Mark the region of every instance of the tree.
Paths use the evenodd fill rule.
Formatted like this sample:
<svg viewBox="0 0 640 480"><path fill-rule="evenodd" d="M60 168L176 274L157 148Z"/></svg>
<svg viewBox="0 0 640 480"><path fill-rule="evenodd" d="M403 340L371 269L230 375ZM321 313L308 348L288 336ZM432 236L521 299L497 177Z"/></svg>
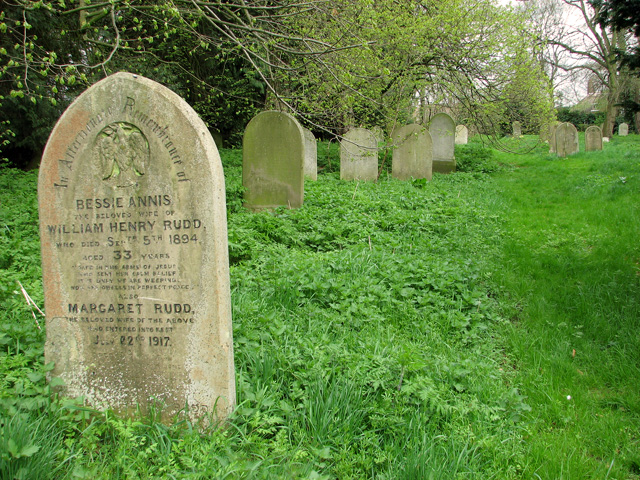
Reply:
<svg viewBox="0 0 640 480"><path fill-rule="evenodd" d="M496 6L491 0L330 0L115 0L90 2L85 0L10 0L0 15L0 29L9 34L0 39L0 108L5 118L13 119L16 108L47 105L61 109L82 89L108 73L126 69L165 82L191 103L211 127L237 135L257 109L267 106L295 111L306 125L334 134L353 124L374 125L409 121L416 98L432 101L448 100L466 118L474 118L492 133L508 112L507 104L524 84L545 82L519 17L508 8ZM27 139L29 128L11 120L10 129ZM41 120L50 128L58 113L52 111ZM523 103L542 101L538 98L524 97ZM531 113L541 110L527 107Z"/></svg>
<svg viewBox="0 0 640 480"><path fill-rule="evenodd" d="M607 102L603 132L604 136L611 136L618 113L621 96L629 84L627 71L623 68L621 58L616 54L621 50L625 50L629 40L629 34L614 27L609 27L599 22L600 14L600 5L583 0L561 0L567 9L581 19L582 25L577 26L565 25L561 36L546 38L547 44L562 48L568 56L555 64L566 72L585 72L596 77L605 88Z"/></svg>

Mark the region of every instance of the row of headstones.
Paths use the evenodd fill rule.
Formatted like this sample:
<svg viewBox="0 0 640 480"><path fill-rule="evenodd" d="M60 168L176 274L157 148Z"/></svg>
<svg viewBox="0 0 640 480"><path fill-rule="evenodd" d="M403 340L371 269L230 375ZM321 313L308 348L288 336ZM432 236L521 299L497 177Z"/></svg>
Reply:
<svg viewBox="0 0 640 480"><path fill-rule="evenodd" d="M170 421L183 411L191 420L225 418L236 403L224 174L217 147L205 124L185 101L163 85L137 75L121 72L100 81L78 97L59 119L47 142L39 172L38 193L46 321L45 359L55 364L50 376L61 378L65 395L85 398L91 405L125 414L160 406L163 420ZM245 165L242 176L250 179L251 194L276 192L279 203L290 204L302 188L302 164L279 163L281 158L304 158L304 132L294 118L282 113L257 116L247 128L244 144L245 156L255 159ZM403 127L396 134L397 150L423 163L444 156L432 148L437 135L453 137L453 126L438 127L434 118L431 133L420 126ZM271 173L276 162L277 175Z"/></svg>
<svg viewBox="0 0 640 480"><path fill-rule="evenodd" d="M254 210L284 206L295 208L302 206L304 195L304 177L317 181L317 144L312 132L302 127L293 116L283 112L265 111L253 118L246 127L243 139L243 181L245 207ZM456 127L452 118L445 112L432 117L429 128L416 124L406 125L394 131L391 137L392 157L392 177L404 180L412 178L431 180L432 172L447 173L455 171L454 143L467 143L468 130L463 126ZM345 180L374 181L378 176L378 159L379 145L384 140L381 128L376 131L363 128L355 128L348 131L343 137L340 144L340 179Z"/></svg>
<svg viewBox="0 0 640 480"><path fill-rule="evenodd" d="M518 137L522 136L522 130L520 122L514 121L512 124L512 132L513 137ZM627 123L621 123L618 128L618 136L627 136L629 131L629 127ZM555 124L550 127L551 131L556 128L560 124ZM595 136L595 130L591 129L591 135ZM599 127L596 128L600 128L601 133L600 135L602 138L602 129ZM600 150L603 148L594 148L594 150ZM588 127L587 130L592 127ZM589 149L587 146L587 152Z"/></svg>
<svg viewBox="0 0 640 480"><path fill-rule="evenodd" d="M579 141L578 132L575 126L567 122L550 126L549 135L549 139L550 153L555 153L560 157L565 157L579 152ZM609 141L603 137L601 127L591 125L585 131L585 151L598 151L603 149L603 142Z"/></svg>

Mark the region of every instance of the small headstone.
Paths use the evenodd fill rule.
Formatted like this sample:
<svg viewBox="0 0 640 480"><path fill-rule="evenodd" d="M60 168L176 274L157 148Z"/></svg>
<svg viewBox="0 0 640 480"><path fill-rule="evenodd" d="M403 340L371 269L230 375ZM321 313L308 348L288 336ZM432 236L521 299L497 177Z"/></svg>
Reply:
<svg viewBox="0 0 640 480"><path fill-rule="evenodd" d="M243 139L243 166L244 206L251 210L259 210L285 206L296 209L303 204L304 190L305 141L302 127L291 114L275 111L264 111L255 116L246 127Z"/></svg>
<svg viewBox="0 0 640 480"><path fill-rule="evenodd" d="M560 123L556 121L552 123L549 127L549 153L556 153L556 132L557 128Z"/></svg>
<svg viewBox="0 0 640 480"><path fill-rule="evenodd" d="M47 332L45 359L56 364L51 376L63 378L65 395L84 396L92 406L112 408L122 414L134 413L138 404L144 412L157 402L166 421L186 407L192 421L210 412L224 418L235 404L235 390L224 179L219 153L207 128L190 106L166 87L137 75L119 72L95 84L75 100L58 121L46 145L40 170L38 192Z"/></svg>
<svg viewBox="0 0 640 480"><path fill-rule="evenodd" d="M215 130L211 132L212 137L215 143L218 150L222 148L223 148L223 138L222 134L219 131Z"/></svg>
<svg viewBox="0 0 640 480"><path fill-rule="evenodd" d="M522 136L522 132L521 125L519 121L515 121L512 123L512 127L513 137L517 138Z"/></svg>
<svg viewBox="0 0 640 480"><path fill-rule="evenodd" d="M430 134L425 127L415 124L410 125L404 126L394 132L393 142L392 165L392 177L402 180L407 180L411 178L432 180L432 142Z"/></svg>
<svg viewBox="0 0 640 480"><path fill-rule="evenodd" d="M629 128L627 123L621 123L618 128L618 135L621 136L627 136L628 134L628 130Z"/></svg>
<svg viewBox="0 0 640 480"><path fill-rule="evenodd" d="M457 127L456 125L455 140L455 144L461 144L466 145L468 142L468 134L469 132L466 126L462 125L458 125Z"/></svg>
<svg viewBox="0 0 640 480"><path fill-rule="evenodd" d="M362 128L353 128L346 133L340 143L340 178L343 180L356 180L373 181L377 179L378 173L378 143L376 137L370 130Z"/></svg>
<svg viewBox="0 0 640 480"><path fill-rule="evenodd" d="M316 181L317 179L317 143L313 133L309 130L303 127L303 131L305 140L305 152L304 171L304 175L311 180Z"/></svg>
<svg viewBox="0 0 640 480"><path fill-rule="evenodd" d="M433 150L433 172L444 173L449 173L455 171L456 166L454 153L455 141L455 124L452 118L446 113L437 113L431 120L429 130L432 138Z"/></svg>
<svg viewBox="0 0 640 480"><path fill-rule="evenodd" d="M609 137L603 137L602 139L603 143L608 143L610 141Z"/></svg>
<svg viewBox="0 0 640 480"><path fill-rule="evenodd" d="M595 151L602 150L603 146L603 140L602 133L601 129L597 126L592 125L586 129L585 134L585 151Z"/></svg>
<svg viewBox="0 0 640 480"><path fill-rule="evenodd" d="M375 126L371 128L371 130L375 137L379 145L380 144L385 140L384 130L379 126Z"/></svg>
<svg viewBox="0 0 640 480"><path fill-rule="evenodd" d="M564 157L579 152L578 133L576 127L570 123L566 122L559 124L555 131L555 143L557 155L560 157Z"/></svg>

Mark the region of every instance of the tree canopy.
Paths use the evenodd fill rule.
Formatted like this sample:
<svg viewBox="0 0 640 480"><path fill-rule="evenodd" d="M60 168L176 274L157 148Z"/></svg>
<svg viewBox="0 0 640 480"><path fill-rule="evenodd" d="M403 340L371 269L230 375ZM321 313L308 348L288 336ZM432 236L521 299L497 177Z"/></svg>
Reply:
<svg viewBox="0 0 640 480"><path fill-rule="evenodd" d="M428 121L429 113L444 109L488 134L497 134L509 121L527 119L532 132L552 115L549 83L535 55L535 43L520 14L489 0L331 0L155 0L8 0L0 15L0 113L5 120L0 138L0 153L11 149L27 157L38 153L61 110L90 84L112 72L126 69L166 84L192 104L211 129L220 130L231 142L238 141L248 120L262 108L286 109L296 114L302 123L323 135L339 134L349 127L378 125L391 129L397 123Z"/></svg>

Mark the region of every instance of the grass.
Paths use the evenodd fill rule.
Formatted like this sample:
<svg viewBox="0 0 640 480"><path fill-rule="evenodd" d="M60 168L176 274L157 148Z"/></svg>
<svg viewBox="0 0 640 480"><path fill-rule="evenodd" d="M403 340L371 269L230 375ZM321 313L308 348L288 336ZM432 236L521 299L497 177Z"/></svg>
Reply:
<svg viewBox="0 0 640 480"><path fill-rule="evenodd" d="M527 446L530 463L524 473L530 478L637 478L640 473L639 464L640 441L639 437L640 401L638 382L640 375L640 336L637 331L640 314L640 246L637 241L640 234L640 146L636 137L615 137L602 152L581 153L563 160L552 158L539 149L533 155L506 159L515 168L508 173L495 177L496 185L502 193L507 230L500 281L516 304L512 327L508 332L509 345L517 359L517 378L533 409L529 421Z"/></svg>
<svg viewBox="0 0 640 480"><path fill-rule="evenodd" d="M51 368L42 358L43 336L16 286L19 280L38 304L42 304L34 174L0 170L0 310L0 428L47 433L41 437L9 434L25 440L13 450L23 464L44 465L53 457L58 468L43 469L37 478L279 478L356 479L365 478L566 479L637 478L640 474L638 369L640 349L637 325L640 281L639 231L640 142L634 137L614 138L603 153L580 154L560 161L529 137L508 140L508 149L528 152L520 155L502 153L477 143L456 150L462 173L434 176L433 182L392 180L385 169L378 183L340 182L336 145L320 145L320 181L306 183L304 208L253 214L241 209L241 152L222 150L226 176L238 406L224 429L204 429L183 422L164 426L153 412L127 420L83 406L81 401L53 398L44 377ZM13 469L18 460L5 455Z"/></svg>

